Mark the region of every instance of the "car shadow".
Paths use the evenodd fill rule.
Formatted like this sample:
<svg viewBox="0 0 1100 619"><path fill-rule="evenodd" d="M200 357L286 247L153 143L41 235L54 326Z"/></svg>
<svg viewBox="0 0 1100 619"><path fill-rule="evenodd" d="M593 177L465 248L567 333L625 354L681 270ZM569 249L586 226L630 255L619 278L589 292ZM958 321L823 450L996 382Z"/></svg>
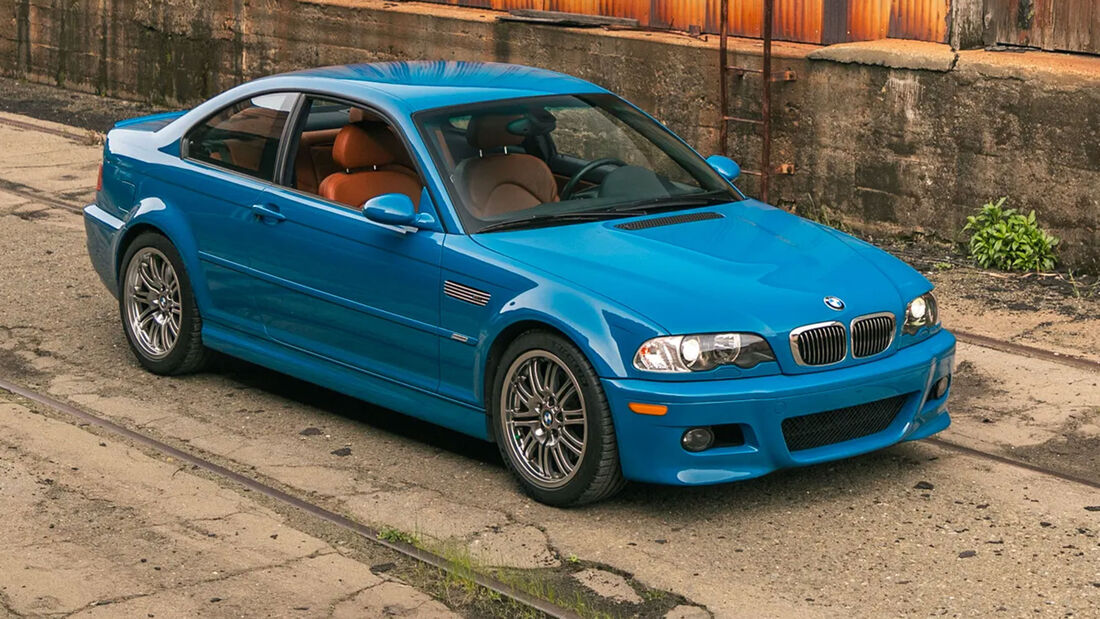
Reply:
<svg viewBox="0 0 1100 619"><path fill-rule="evenodd" d="M505 467L495 445L392 410L376 406L367 402L243 360L219 354L216 363L211 369L223 378L259 390L354 421L363 423L398 436L451 452L484 463L493 463Z"/></svg>

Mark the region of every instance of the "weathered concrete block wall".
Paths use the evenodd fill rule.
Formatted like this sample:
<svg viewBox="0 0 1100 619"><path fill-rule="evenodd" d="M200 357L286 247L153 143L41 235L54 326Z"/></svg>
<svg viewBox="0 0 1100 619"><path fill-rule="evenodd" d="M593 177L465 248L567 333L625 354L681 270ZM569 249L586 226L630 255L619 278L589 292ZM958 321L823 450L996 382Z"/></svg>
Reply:
<svg viewBox="0 0 1100 619"><path fill-rule="evenodd" d="M954 239L968 214L988 199L1008 195L1011 206L1038 211L1041 221L1065 239L1063 254L1068 264L1100 271L1100 59L1070 58L1031 67L1022 56L975 51L951 52L946 46L892 50L890 41L848 54L843 61L809 59L814 46L777 46L776 68L796 71L798 81L776 85L774 163L793 162L797 174L774 178L773 201L809 214L825 206L852 224L931 232ZM575 74L617 91L651 112L707 154L718 149L717 45L677 35L560 29L495 21L493 13L431 5L397 4L367 0L0 0L0 72L34 80L124 97L185 105L256 76L314 65L399 59L476 59L525 63ZM748 169L756 168L760 141L752 125L733 125L728 151ZM751 75L730 85L735 115L758 115L761 82ZM760 66L758 42L735 43L733 63L748 67ZM755 193L755 179L746 176L743 186Z"/></svg>

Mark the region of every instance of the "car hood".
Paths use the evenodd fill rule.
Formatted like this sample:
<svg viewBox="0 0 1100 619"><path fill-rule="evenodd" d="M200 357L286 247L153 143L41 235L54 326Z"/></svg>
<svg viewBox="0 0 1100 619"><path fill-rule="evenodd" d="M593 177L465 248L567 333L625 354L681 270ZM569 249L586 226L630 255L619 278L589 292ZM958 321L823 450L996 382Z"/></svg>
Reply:
<svg viewBox="0 0 1100 619"><path fill-rule="evenodd" d="M829 320L849 321L852 317L886 310L901 314L908 300L932 288L924 277L891 255L842 233L753 200L648 217L475 235L473 239L488 249L631 308L670 333L744 331L773 336L807 324ZM826 296L840 297L846 306L839 312L824 304ZM665 221L664 225L622 227L626 223ZM706 213L692 221L675 221Z"/></svg>

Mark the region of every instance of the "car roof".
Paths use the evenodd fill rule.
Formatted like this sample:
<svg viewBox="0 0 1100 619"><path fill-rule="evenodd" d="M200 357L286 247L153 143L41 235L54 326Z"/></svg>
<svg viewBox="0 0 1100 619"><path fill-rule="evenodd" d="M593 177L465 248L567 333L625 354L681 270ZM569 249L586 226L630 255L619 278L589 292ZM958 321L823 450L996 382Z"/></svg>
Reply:
<svg viewBox="0 0 1100 619"><path fill-rule="evenodd" d="M562 94L602 93L607 91L587 81L557 72L520 65L499 63L455 61L409 61L343 65L309 69L260 79L251 84L269 87L315 90L365 99L379 105L400 109L407 114L433 108L503 99Z"/></svg>

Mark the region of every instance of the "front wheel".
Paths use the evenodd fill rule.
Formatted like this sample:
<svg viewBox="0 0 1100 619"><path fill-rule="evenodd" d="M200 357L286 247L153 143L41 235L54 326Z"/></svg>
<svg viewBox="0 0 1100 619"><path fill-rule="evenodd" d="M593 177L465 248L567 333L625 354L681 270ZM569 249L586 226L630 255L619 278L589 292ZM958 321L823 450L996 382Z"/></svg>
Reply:
<svg viewBox="0 0 1100 619"><path fill-rule="evenodd" d="M584 356L573 344L554 334L532 330L520 336L505 351L494 382L490 406L498 445L503 458L528 494L540 502L557 506L573 506L597 501L617 493L626 483L621 473L614 427L609 407L595 372Z"/></svg>
<svg viewBox="0 0 1100 619"><path fill-rule="evenodd" d="M184 374L200 369L208 356L201 340L201 320L194 298L190 282L177 250L165 237L154 233L143 233L133 241L124 256L119 298L119 307L125 333L131 348L143 367L154 373L164 375Z"/></svg>

